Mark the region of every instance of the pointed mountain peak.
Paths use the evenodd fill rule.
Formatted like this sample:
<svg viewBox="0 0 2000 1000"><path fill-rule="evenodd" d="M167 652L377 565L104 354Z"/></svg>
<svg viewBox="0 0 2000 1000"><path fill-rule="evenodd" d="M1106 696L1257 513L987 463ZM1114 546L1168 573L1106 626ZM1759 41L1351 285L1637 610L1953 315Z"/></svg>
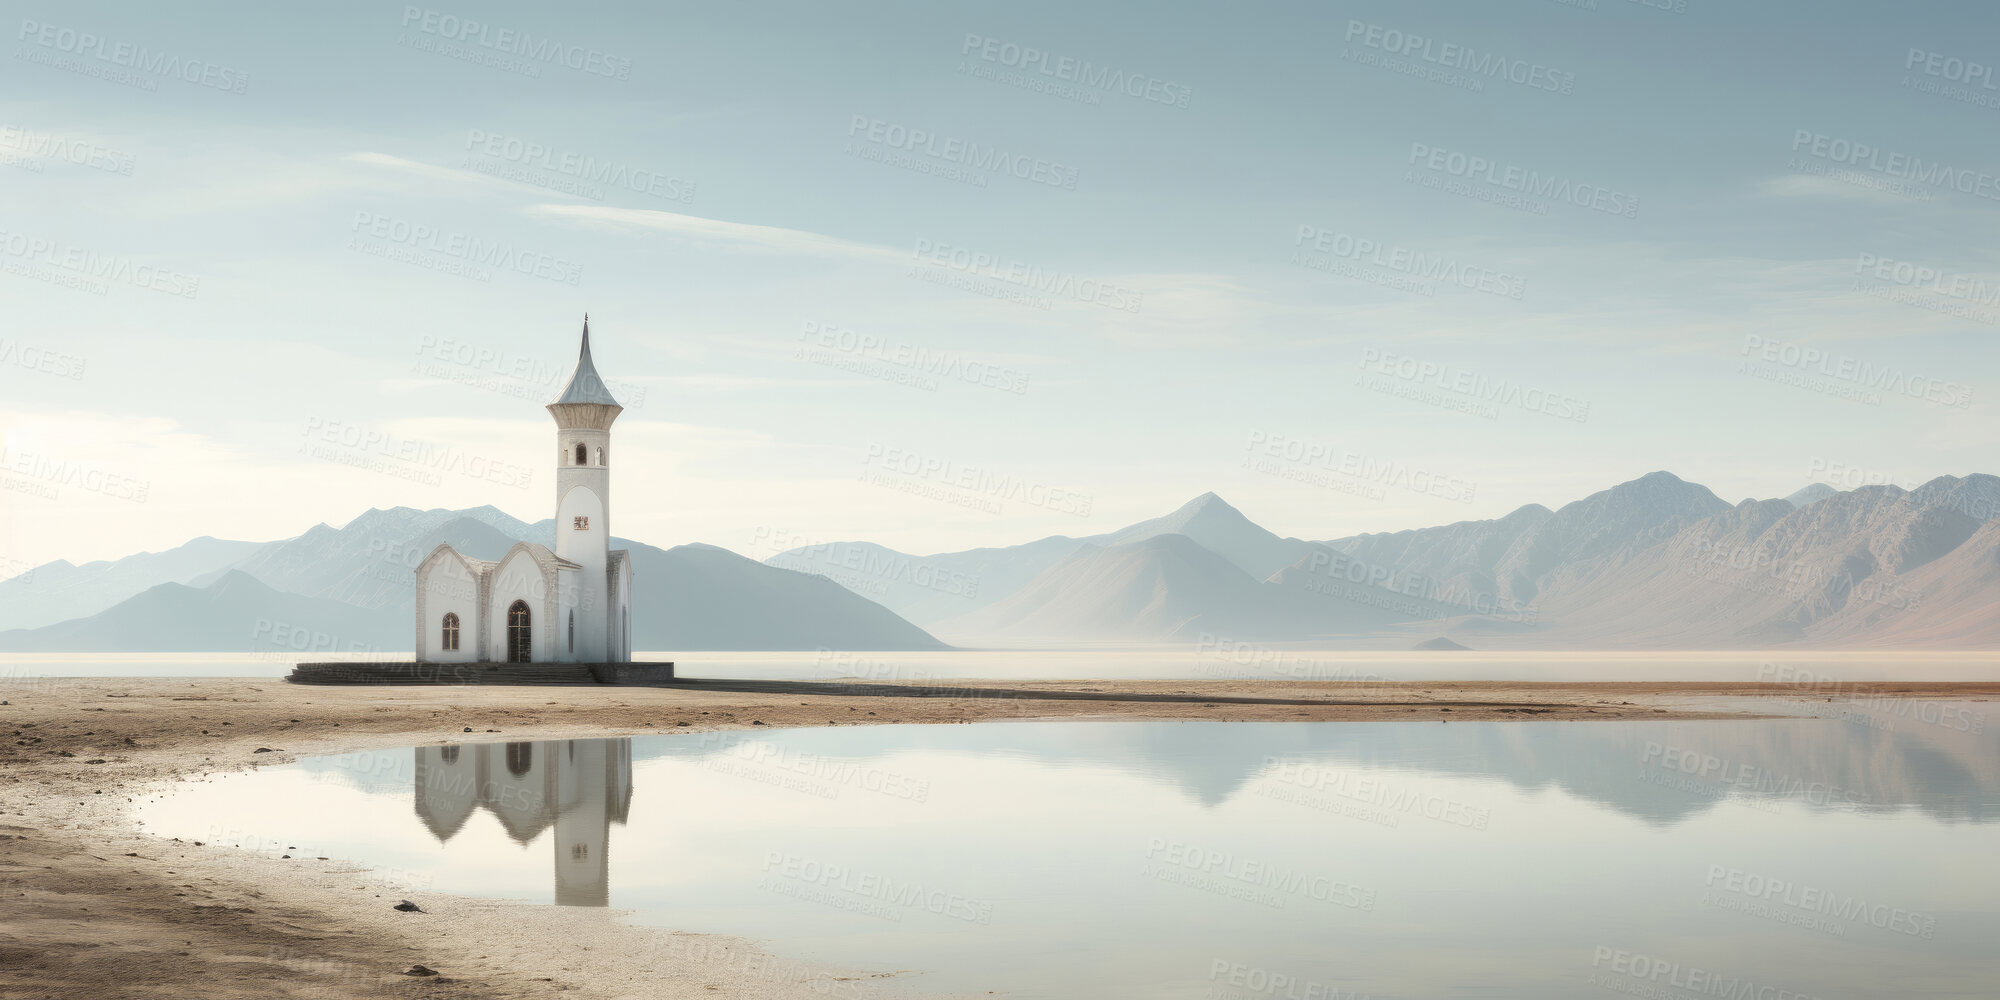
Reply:
<svg viewBox="0 0 2000 1000"><path fill-rule="evenodd" d="M1530 503L1517 508L1498 521L1504 524L1517 524L1521 522L1539 522L1553 516L1553 510L1539 503Z"/></svg>
<svg viewBox="0 0 2000 1000"><path fill-rule="evenodd" d="M1667 471L1656 471L1592 495L1576 503L1587 503L1594 498L1601 497L1621 502L1690 504L1718 509L1729 506L1705 486L1685 480Z"/></svg>
<svg viewBox="0 0 2000 1000"><path fill-rule="evenodd" d="M453 517L471 519L510 534L524 534L533 530L531 525L492 505L488 504L449 512Z"/></svg>
<svg viewBox="0 0 2000 1000"><path fill-rule="evenodd" d="M1253 524L1246 516L1215 493L1210 491L1194 498L1168 514L1141 524L1152 529L1145 533L1182 532L1199 524L1219 528L1226 526L1233 528ZM1124 537L1140 526L1136 525L1117 534Z"/></svg>
<svg viewBox="0 0 2000 1000"><path fill-rule="evenodd" d="M1542 528L1583 547L1570 553L1598 552L1600 545L1615 545L1631 541L1635 531L1649 531L1690 518L1708 517L1732 507L1701 484L1688 482L1664 471L1648 474L1564 505Z"/></svg>
<svg viewBox="0 0 2000 1000"><path fill-rule="evenodd" d="M1801 508L1832 496L1839 492L1835 487L1825 483L1812 483L1784 498L1796 508Z"/></svg>
<svg viewBox="0 0 2000 1000"><path fill-rule="evenodd" d="M1178 510L1187 512L1204 511L1213 509L1234 511L1235 508L1214 492L1210 491L1196 497L1181 506Z"/></svg>
<svg viewBox="0 0 2000 1000"><path fill-rule="evenodd" d="M1234 520L1248 518L1236 508L1214 492L1206 492L1188 501L1161 519L1167 521L1179 521L1184 522L1194 518L1212 519L1222 517Z"/></svg>

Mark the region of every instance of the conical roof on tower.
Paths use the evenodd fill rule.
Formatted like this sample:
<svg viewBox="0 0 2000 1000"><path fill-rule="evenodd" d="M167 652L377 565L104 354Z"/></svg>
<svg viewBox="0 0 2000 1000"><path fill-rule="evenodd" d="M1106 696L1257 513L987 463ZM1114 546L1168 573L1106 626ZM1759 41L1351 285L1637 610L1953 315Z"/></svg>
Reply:
<svg viewBox="0 0 2000 1000"><path fill-rule="evenodd" d="M570 404L593 404L619 407L620 405L610 393L604 382L595 369L590 348L587 313L584 320L579 360L574 373L559 398L549 405Z"/></svg>

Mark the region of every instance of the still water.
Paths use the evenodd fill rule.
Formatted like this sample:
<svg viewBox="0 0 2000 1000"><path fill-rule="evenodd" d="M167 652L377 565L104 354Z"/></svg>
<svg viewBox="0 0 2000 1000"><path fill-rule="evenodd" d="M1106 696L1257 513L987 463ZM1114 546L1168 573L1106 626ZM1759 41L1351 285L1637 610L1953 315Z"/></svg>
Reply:
<svg viewBox="0 0 2000 1000"><path fill-rule="evenodd" d="M1658 997L1992 996L2000 979L2000 740L1983 704L1884 702L1857 708L1833 702L1800 719L1681 722L1360 723L1040 722L834 728L430 747L322 758L184 783L141 806L150 832L303 856L347 858L400 876L413 890L628 909L657 926L751 937L795 968L910 970L890 980L823 981L838 996L918 990L1077 998Z"/></svg>
<svg viewBox="0 0 2000 1000"><path fill-rule="evenodd" d="M1291 681L1456 680L1600 681L1732 681L1786 684L1810 689L1850 680L2000 680L2000 659L1991 653L1921 651L1894 654L1816 651L1657 653L1557 652L1391 652L1242 643L1212 638L1178 646L892 652L804 651L791 652L669 651L635 653L635 659L674 661L680 677L915 682L949 679L1253 679ZM0 687L48 685L70 677L284 677L298 661L408 661L410 652L358 654L276 649L237 653L0 653Z"/></svg>

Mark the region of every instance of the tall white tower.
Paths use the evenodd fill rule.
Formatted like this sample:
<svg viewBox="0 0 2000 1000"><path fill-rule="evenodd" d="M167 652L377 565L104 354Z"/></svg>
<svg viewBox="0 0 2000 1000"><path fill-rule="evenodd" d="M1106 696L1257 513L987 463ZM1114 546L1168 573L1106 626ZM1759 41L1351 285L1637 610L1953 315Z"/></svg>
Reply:
<svg viewBox="0 0 2000 1000"><path fill-rule="evenodd" d="M623 409L607 389L592 363L586 314L579 360L574 374L558 399L547 406L558 427L557 508L555 522L555 555L577 565L575 595L562 603L573 604L574 652L561 658L582 662L606 662L618 658L611 654L622 644L611 641L615 618L622 617L614 603L607 571L610 557L609 495L610 427ZM558 634L558 649L567 647L566 638ZM551 623L560 630L572 627L566 622Z"/></svg>

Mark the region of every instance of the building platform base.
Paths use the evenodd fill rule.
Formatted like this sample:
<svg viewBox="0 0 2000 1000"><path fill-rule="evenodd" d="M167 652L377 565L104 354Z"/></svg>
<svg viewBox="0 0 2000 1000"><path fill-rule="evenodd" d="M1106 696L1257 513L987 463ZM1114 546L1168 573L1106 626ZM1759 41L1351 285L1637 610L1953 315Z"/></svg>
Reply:
<svg viewBox="0 0 2000 1000"><path fill-rule="evenodd" d="M674 663L670 662L580 663L509 663L479 662L453 663L357 661L298 663L286 679L291 683L329 685L649 685L674 681Z"/></svg>

